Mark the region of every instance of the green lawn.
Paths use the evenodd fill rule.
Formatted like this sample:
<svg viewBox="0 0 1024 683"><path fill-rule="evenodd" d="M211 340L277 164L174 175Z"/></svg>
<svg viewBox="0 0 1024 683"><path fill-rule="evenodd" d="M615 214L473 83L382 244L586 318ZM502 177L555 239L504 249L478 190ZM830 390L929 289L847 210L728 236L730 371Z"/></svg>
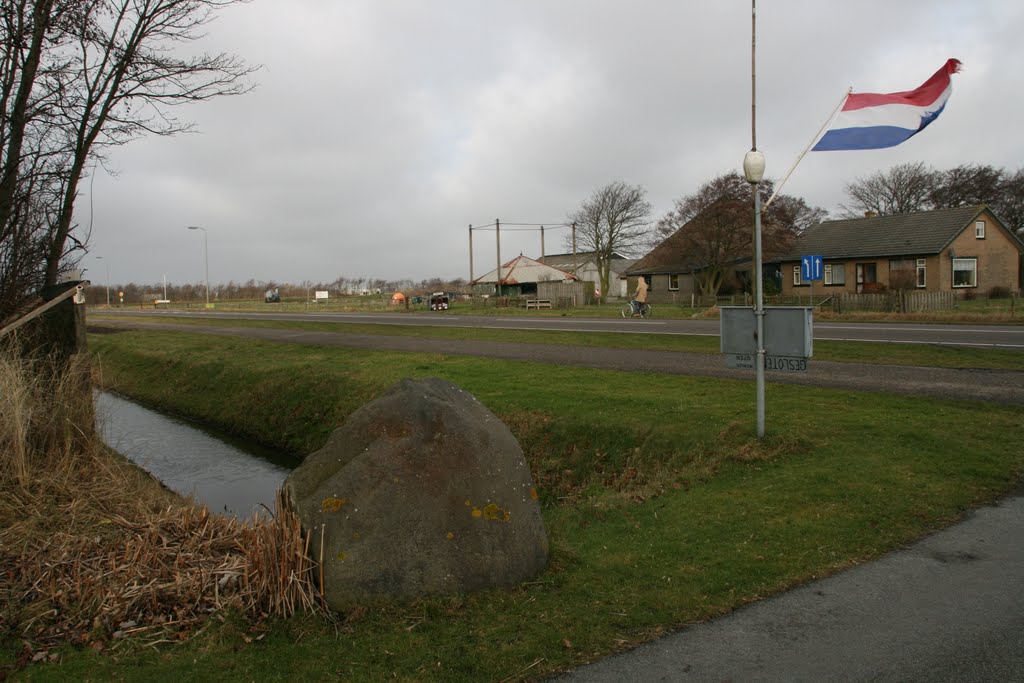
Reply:
<svg viewBox="0 0 1024 683"><path fill-rule="evenodd" d="M201 675L220 680L286 680L332 678L351 680L536 680L876 556L952 521L973 506L1007 493L1021 477L1024 452L1008 445L1024 440L1024 421L1018 408L769 384L768 438L753 439L754 390L750 382L581 369L464 357L301 346L176 333L127 332L89 337L104 386L298 454L314 450L347 414L401 377L440 376L470 391L509 425L523 446L539 488L552 550L549 570L537 580L519 588L355 610L333 625L311 618L272 623L257 635L234 618L214 622L189 643L102 655L66 648L62 664L31 667L25 675L38 680L181 680Z"/></svg>
<svg viewBox="0 0 1024 683"><path fill-rule="evenodd" d="M226 320L183 317L145 317L134 316L132 320L160 323L171 322L175 324L308 330L348 334L377 335L546 344L720 354L718 337L687 335L631 334L608 332L576 332L548 330L500 330L476 327L462 327L356 323L265 320ZM1024 353L1015 350L916 344L884 344L880 343L818 340L814 344L814 359L824 361L923 366L931 367L1024 370ZM106 318L100 313L91 313L89 319L91 324L100 325L107 319L116 320L117 316Z"/></svg>

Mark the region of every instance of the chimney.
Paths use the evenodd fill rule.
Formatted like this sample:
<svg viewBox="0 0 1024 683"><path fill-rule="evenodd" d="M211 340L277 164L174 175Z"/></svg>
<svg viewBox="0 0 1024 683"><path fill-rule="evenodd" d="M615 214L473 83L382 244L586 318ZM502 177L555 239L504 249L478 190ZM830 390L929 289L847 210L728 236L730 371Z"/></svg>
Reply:
<svg viewBox="0 0 1024 683"><path fill-rule="evenodd" d="M867 218L871 218L876 217L879 215L874 211L870 211L870 210L864 212L864 217Z"/></svg>

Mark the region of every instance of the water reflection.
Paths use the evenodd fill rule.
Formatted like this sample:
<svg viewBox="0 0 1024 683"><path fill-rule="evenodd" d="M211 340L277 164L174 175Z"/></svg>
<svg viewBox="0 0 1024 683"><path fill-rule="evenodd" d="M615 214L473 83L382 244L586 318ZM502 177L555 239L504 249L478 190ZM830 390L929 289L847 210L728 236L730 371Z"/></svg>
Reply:
<svg viewBox="0 0 1024 683"><path fill-rule="evenodd" d="M199 427L193 423L163 415L109 393L95 392L97 423L105 443L145 469L172 490L206 505L213 511L248 518L264 504L272 510L275 493L291 469L298 464L297 460Z"/></svg>

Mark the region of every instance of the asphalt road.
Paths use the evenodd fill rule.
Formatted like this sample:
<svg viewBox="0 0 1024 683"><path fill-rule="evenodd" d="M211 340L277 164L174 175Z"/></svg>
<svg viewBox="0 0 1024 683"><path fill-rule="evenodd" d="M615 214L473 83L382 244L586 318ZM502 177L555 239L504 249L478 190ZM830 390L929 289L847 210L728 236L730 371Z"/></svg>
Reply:
<svg viewBox="0 0 1024 683"><path fill-rule="evenodd" d="M1018 495L975 511L962 522L883 558L745 607L718 619L706 622L576 670L559 680L582 683L680 681L903 681L956 682L1024 680L1024 528L1024 496Z"/></svg>
<svg viewBox="0 0 1024 683"><path fill-rule="evenodd" d="M352 334L321 331L230 326L230 319L224 319L224 325L191 325L149 320L124 315L94 323L109 328L159 329L204 334L239 336L288 343L365 348L380 350L466 355L582 367L753 380L753 371L727 369L721 357L707 354L534 344ZM766 376L768 383L796 384L939 398L948 398L1024 405L1024 372L933 368L816 361L811 360L807 372L769 372Z"/></svg>
<svg viewBox="0 0 1024 683"><path fill-rule="evenodd" d="M453 312L429 314L377 313L280 313L205 311L133 311L113 309L110 313L125 316L135 315L179 317L183 316L225 320L240 319L261 319L327 321L383 325L461 327L472 328L554 330L581 332L614 332L665 335L719 336L719 321L698 319L677 320L563 317L542 315L530 316L482 316L464 315ZM885 343L915 343L1003 348L1024 350L1024 326L992 325L821 322L815 320L813 328L815 340L846 340Z"/></svg>

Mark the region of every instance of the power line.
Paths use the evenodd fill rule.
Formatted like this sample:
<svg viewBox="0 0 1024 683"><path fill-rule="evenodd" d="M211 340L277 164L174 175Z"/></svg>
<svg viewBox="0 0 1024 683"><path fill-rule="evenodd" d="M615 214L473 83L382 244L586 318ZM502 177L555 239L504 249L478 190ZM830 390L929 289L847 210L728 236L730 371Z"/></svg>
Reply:
<svg viewBox="0 0 1024 683"><path fill-rule="evenodd" d="M506 226L514 226L509 230L520 231L524 231L535 230L540 228L549 229L569 228L573 224L557 223L507 223L501 222L501 228L506 230ZM479 226L472 226L471 230L482 230L486 231L495 229L498 225L495 223ZM514 230L517 226L520 230Z"/></svg>

